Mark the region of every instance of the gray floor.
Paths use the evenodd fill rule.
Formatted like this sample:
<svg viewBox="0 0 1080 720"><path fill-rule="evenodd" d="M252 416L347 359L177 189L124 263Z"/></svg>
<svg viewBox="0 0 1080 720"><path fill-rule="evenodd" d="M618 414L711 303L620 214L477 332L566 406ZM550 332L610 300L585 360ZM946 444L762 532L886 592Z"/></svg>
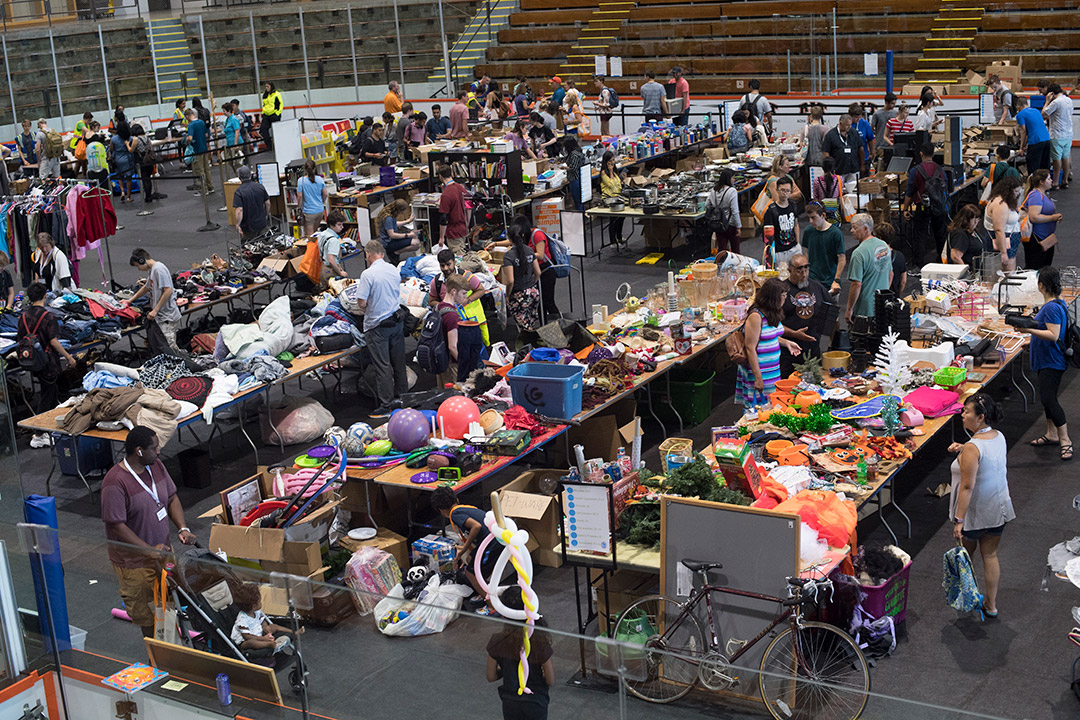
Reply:
<svg viewBox="0 0 1080 720"><path fill-rule="evenodd" d="M892 657L880 661L873 670L873 690L926 705L906 705L880 697L871 701L869 717L943 718L959 716L932 709L941 706L1006 718L1076 718L1077 702L1068 687L1070 666L1078 651L1065 637L1072 624L1069 609L1080 602L1080 593L1067 583L1051 578L1048 592L1040 592L1046 548L1077 533L1080 517L1071 507L1076 466L1060 463L1054 450L1030 448L1027 443L1042 431L1041 412L998 383L990 391L1004 402L1008 417L1002 428L1010 442L1010 482L1018 518L1008 526L1001 549L1003 576L999 619L983 623L959 615L945 605L940 587L940 556L952 543L945 499L932 498L926 490L950 479L944 440L925 449L900 478L898 500L913 520L913 536L899 542L913 557L906 632ZM385 638L374 629L371 618L354 617L331 631L314 628L307 633L313 711L332 717L416 718L436 715L498 717L497 691L483 681L484 645L493 631L492 623L463 617L440 635L410 639ZM137 631L110 617L108 610L116 605L115 582L102 546L98 506L90 503L79 479L64 476L52 483L60 516L68 603L72 624L88 630L87 650L135 661L144 658ZM164 180L159 189L170 197L154 205L155 215L137 218L142 202L117 208L122 229L111 243L115 278L126 284L138 276L125 262L132 248L142 245L175 270L216 252L224 254L227 239L221 192L212 197L211 213L224 229L210 233L195 232L204 222L202 202L183 189L189 180ZM555 641L557 684L552 690L551 717L689 717L701 715L725 718L760 716L761 707L696 697L658 708L629 698L622 709L610 683L598 690L565 685L579 665L579 642L562 637ZM47 451L27 448L28 435L19 437L20 466L0 475L0 538L8 543L21 604L32 606L27 560L21 552L13 524L21 519L19 490L43 492L49 461ZM615 289L628 281L639 296L666 276L666 262L655 266L634 265L643 244L639 236L630 238L635 251L586 262L587 302L614 304ZM551 627L571 633L576 625L572 570L541 568L535 580ZM215 478L243 478L251 473L255 457L234 430L215 442ZM1068 220L1080 211L1072 191L1062 191L1056 197L1066 220L1058 250L1058 265L1080 263L1080 251ZM305 382L302 393L314 392L343 425L357 420L368 402L351 394L325 396L315 382ZM709 420L686 433L703 440L708 426L730 422L736 412L730 399L733 377L721 376L714 389L715 411ZM218 503L216 491L183 489L181 495L191 527L205 540L209 523L196 517ZM888 542L889 534L876 517L860 524L860 541ZM664 438L658 426L647 420L647 463L658 464L654 446ZM1068 373L1062 398L1067 409L1080 404L1080 388ZM83 262L83 286L101 281L101 271ZM513 477L517 467L485 483L485 491ZM886 518L898 532L904 528L898 513L886 510ZM263 463L283 455L273 447L259 450ZM747 243L747 254L760 253L760 242ZM166 462L175 476L181 471L173 457ZM583 308L575 283L575 315ZM559 304L567 310L565 288ZM290 456L304 448L286 448ZM686 252L673 256L685 263Z"/></svg>

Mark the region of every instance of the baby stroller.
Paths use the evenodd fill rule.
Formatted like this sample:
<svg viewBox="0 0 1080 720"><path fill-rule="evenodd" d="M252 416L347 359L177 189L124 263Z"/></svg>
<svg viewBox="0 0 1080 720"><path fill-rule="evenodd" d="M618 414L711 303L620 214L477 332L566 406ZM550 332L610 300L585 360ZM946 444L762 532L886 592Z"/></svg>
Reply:
<svg viewBox="0 0 1080 720"><path fill-rule="evenodd" d="M233 604L233 591L244 582L230 566L205 549L192 549L176 556L176 563L167 574L169 589L177 613L178 629L181 642L191 648L269 667L277 673L289 670L289 686L298 694L303 690L306 667L300 654L291 644L276 651L268 648L244 651L229 637L240 610ZM283 624L291 623L289 618L270 618Z"/></svg>

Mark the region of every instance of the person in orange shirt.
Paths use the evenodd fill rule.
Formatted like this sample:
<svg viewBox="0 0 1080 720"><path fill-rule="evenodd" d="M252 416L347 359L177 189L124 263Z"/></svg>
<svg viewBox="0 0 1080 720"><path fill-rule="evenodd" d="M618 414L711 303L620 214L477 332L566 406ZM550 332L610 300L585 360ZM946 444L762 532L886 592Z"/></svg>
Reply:
<svg viewBox="0 0 1080 720"><path fill-rule="evenodd" d="M384 108L386 112L397 114L401 112L403 102L401 89L398 81L391 81L388 85L388 91L384 98Z"/></svg>

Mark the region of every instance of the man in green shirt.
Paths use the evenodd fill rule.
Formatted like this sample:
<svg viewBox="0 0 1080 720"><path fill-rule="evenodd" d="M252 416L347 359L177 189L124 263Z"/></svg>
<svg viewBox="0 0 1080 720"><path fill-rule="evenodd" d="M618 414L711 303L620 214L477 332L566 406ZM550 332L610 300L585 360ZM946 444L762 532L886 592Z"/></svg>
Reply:
<svg viewBox="0 0 1080 720"><path fill-rule="evenodd" d="M811 225L802 232L802 242L810 262L809 277L829 289L829 295L838 295L841 288L841 280L846 263L846 254L844 237L839 227L830 223L827 219L824 207L819 202L812 202L807 205L806 212Z"/></svg>
<svg viewBox="0 0 1080 720"><path fill-rule="evenodd" d="M877 290L887 290L892 284L892 265L891 250L885 242L873 236L874 221L871 216L865 213L858 213L851 220L852 234L859 243L852 255L849 273L850 286L845 317L846 321L850 325L855 315L871 317L875 316L875 294Z"/></svg>

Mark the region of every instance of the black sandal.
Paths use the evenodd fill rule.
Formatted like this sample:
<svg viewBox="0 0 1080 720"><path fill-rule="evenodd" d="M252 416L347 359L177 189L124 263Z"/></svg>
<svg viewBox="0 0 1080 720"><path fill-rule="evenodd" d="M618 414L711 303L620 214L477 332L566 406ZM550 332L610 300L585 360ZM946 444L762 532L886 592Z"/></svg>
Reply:
<svg viewBox="0 0 1080 720"><path fill-rule="evenodd" d="M1030 442L1029 444L1034 447L1055 446L1059 444L1059 440L1052 440L1045 435L1043 435Z"/></svg>
<svg viewBox="0 0 1080 720"><path fill-rule="evenodd" d="M1062 461L1070 461L1073 457L1073 444L1067 444L1061 445L1060 456Z"/></svg>

